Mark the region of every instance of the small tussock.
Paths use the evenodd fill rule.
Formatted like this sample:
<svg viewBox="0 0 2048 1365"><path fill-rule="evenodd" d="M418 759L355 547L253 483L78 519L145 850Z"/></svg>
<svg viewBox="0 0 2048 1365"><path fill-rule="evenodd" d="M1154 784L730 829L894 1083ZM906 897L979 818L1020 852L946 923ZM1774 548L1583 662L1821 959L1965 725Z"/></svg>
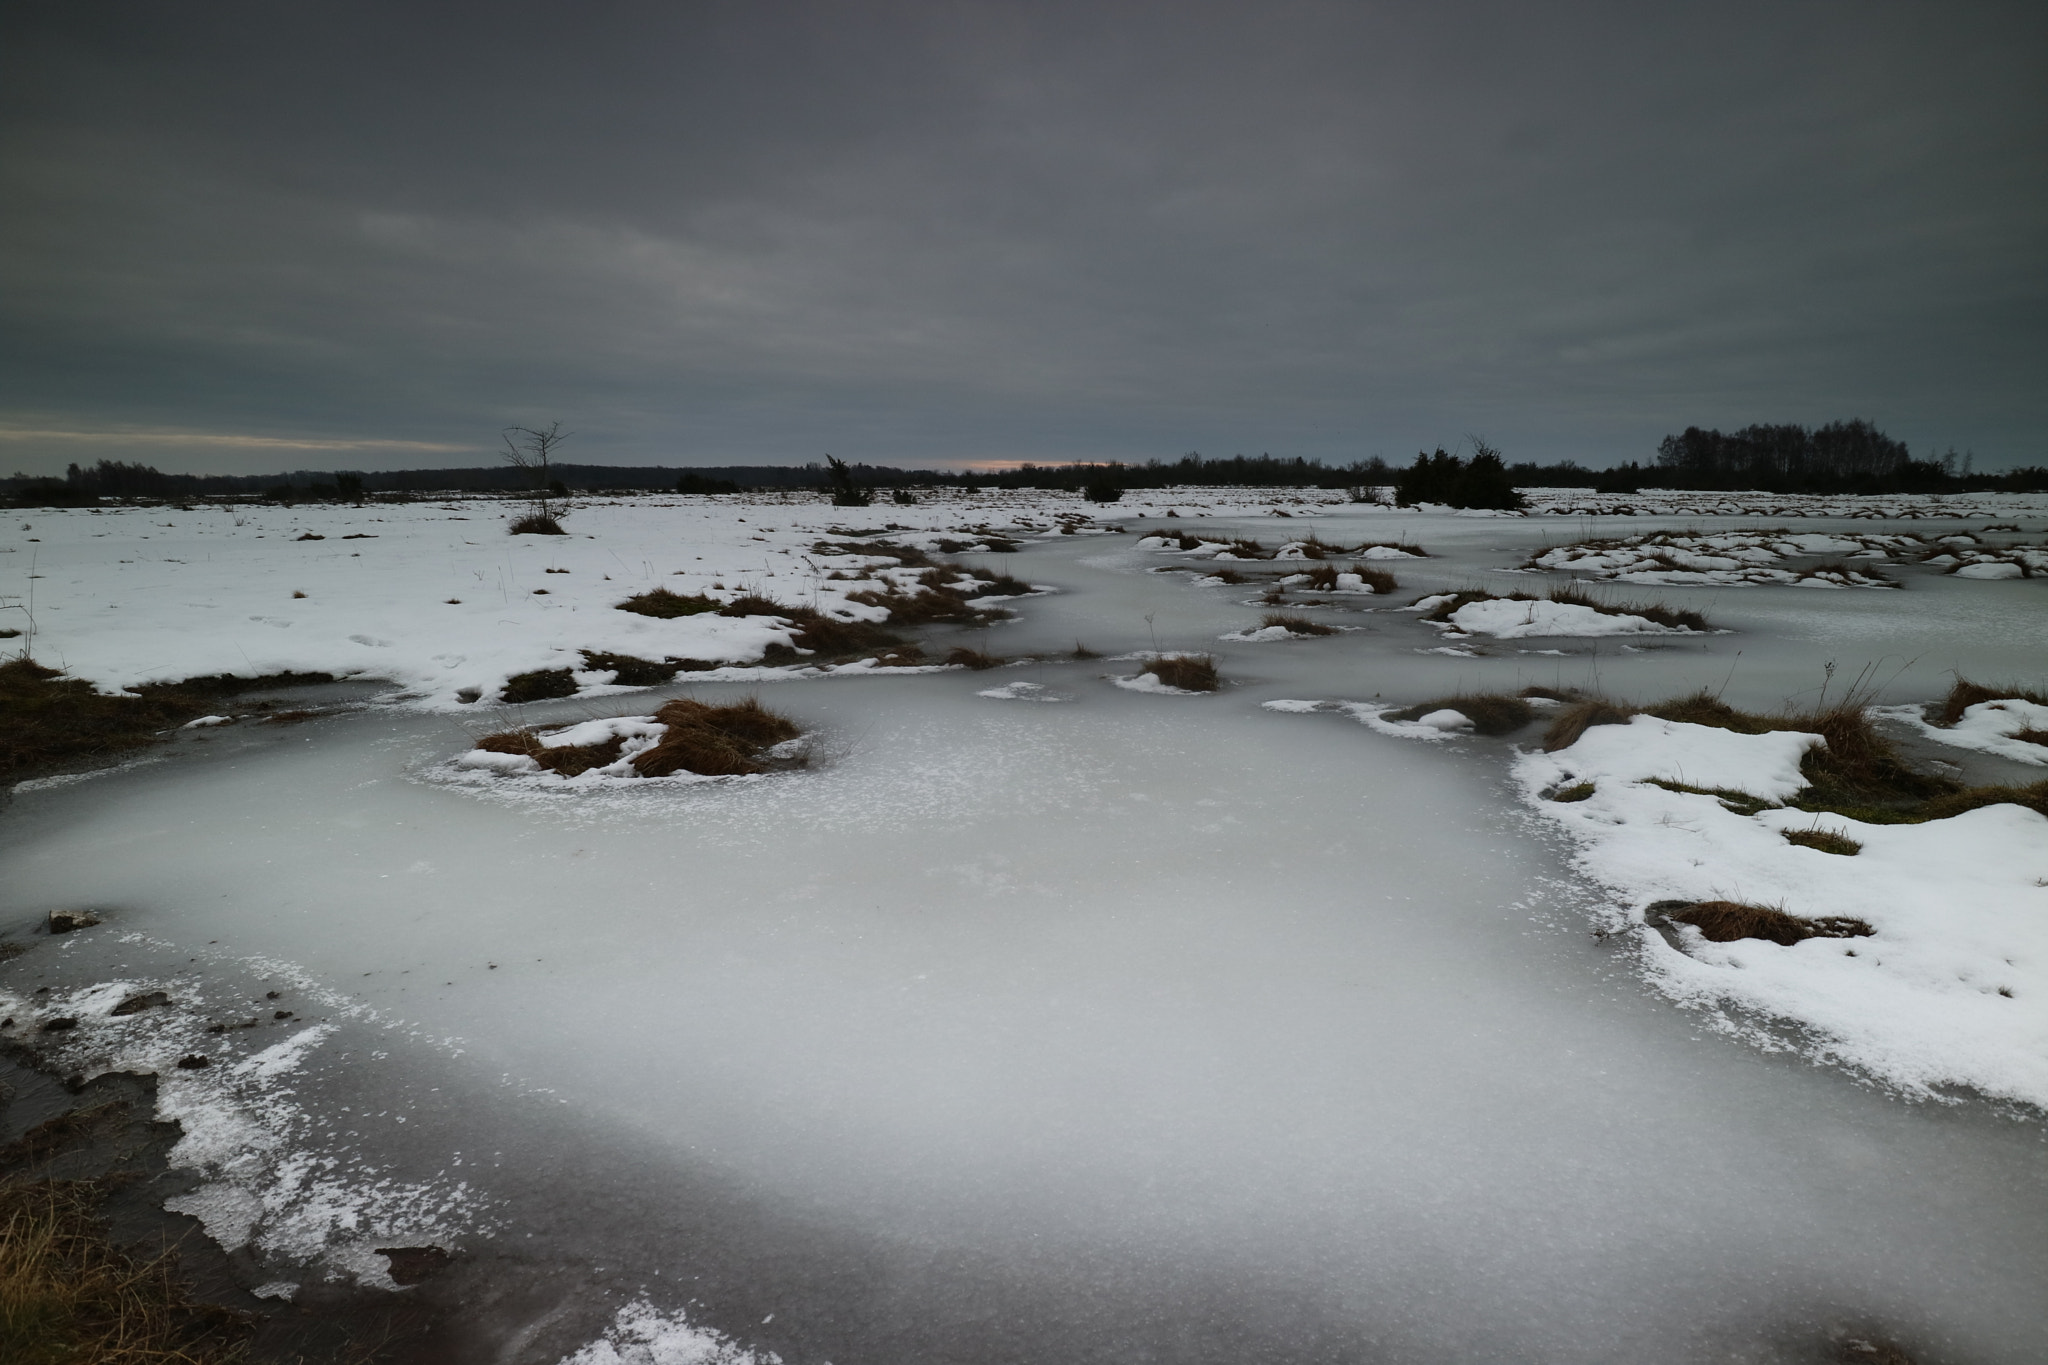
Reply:
<svg viewBox="0 0 2048 1365"><path fill-rule="evenodd" d="M1874 929L1862 919L1834 916L1809 919L1794 916L1779 908L1722 900L1691 903L1669 912L1668 920L1697 927L1708 941L1722 943L1754 938L1788 947L1811 938L1843 938L1872 936Z"/></svg>
<svg viewBox="0 0 2048 1365"><path fill-rule="evenodd" d="M682 666L682 661L672 659L659 662L625 654L584 650L580 654L587 671L609 671L615 674L614 684L625 686L657 686L671 681Z"/></svg>
<svg viewBox="0 0 2048 1365"><path fill-rule="evenodd" d="M1084 644L1077 641L1069 657L1075 660L1087 660L1098 659L1102 657L1100 653L1089 648Z"/></svg>
<svg viewBox="0 0 2048 1365"><path fill-rule="evenodd" d="M1542 749L1553 752L1568 748L1579 740L1588 728L1596 725L1627 724L1633 712L1607 701L1595 699L1581 702L1558 714L1547 728L1542 740Z"/></svg>
<svg viewBox="0 0 2048 1365"><path fill-rule="evenodd" d="M671 619L720 610L720 603L705 596L679 594L664 588L656 588L615 604L616 609L659 619Z"/></svg>
<svg viewBox="0 0 2048 1365"><path fill-rule="evenodd" d="M537 513L530 513L513 520L508 527L508 533L515 535L527 534L562 535L567 534L558 521L553 517Z"/></svg>
<svg viewBox="0 0 2048 1365"><path fill-rule="evenodd" d="M501 691L500 700L507 704L520 704L540 700L573 697L578 689L571 669L565 668L526 671L508 678Z"/></svg>
<svg viewBox="0 0 2048 1365"><path fill-rule="evenodd" d="M2014 686L1992 688L1957 677L1952 688L1940 704L1932 723L1943 728L1954 727L1968 707L1988 701L2003 700L2022 700L2041 705L2048 705L2048 693ZM2043 739L2033 738L2028 742L2043 743Z"/></svg>
<svg viewBox="0 0 2048 1365"><path fill-rule="evenodd" d="M1592 724L1626 724L1634 714L1752 734L1787 731L1821 735L1825 743L1806 752L1800 770L1808 785L1786 804L1809 813L1838 815L1869 824L1921 823L1996 804L2016 804L2048 815L2048 781L2025 786L1964 787L1951 779L1914 770L1870 721L1865 699L1854 693L1836 703L1776 715L1742 712L1704 691L1647 707L1625 707L1603 699L1586 700L1557 716L1544 737L1543 748L1553 752L1573 745ZM1740 793L1709 791L1744 815L1771 805ZM1661 780L1655 784L1683 792L1703 790Z"/></svg>
<svg viewBox="0 0 2048 1365"><path fill-rule="evenodd" d="M936 564L924 550L890 541L874 540L870 541L846 542L818 541L813 546L814 553L830 556L852 556L895 559L900 567L934 568Z"/></svg>
<svg viewBox="0 0 2048 1365"><path fill-rule="evenodd" d="M633 767L645 777L659 777L687 771L709 776L742 775L765 771L764 751L801 733L793 722L765 708L754 698L729 706L713 707L685 697L670 701L656 712L656 719L668 728L659 744L633 758Z"/></svg>
<svg viewBox="0 0 2048 1365"><path fill-rule="evenodd" d="M1457 711L1471 721L1476 734L1496 736L1510 734L1531 723L1535 717L1535 710L1522 698L1501 694L1473 694L1448 697L1425 702L1387 714L1387 720L1412 721L1441 710Z"/></svg>
<svg viewBox="0 0 2048 1365"><path fill-rule="evenodd" d="M966 647L956 647L946 656L945 663L979 671L991 669L1001 666L1007 661L1001 657Z"/></svg>
<svg viewBox="0 0 2048 1365"><path fill-rule="evenodd" d="M1232 569L1225 567L1210 570L1208 576L1226 585L1237 585L1246 582L1245 576Z"/></svg>
<svg viewBox="0 0 2048 1365"><path fill-rule="evenodd" d="M1778 808L1777 803L1737 789L1703 787L1667 779L1650 778L1648 784L1673 792L1714 797L1733 813L1747 817L1756 815L1764 810Z"/></svg>
<svg viewBox="0 0 2048 1365"><path fill-rule="evenodd" d="M1863 845L1840 831L1825 830L1816 827L1811 829L1786 831L1783 836L1789 843L1826 853L1842 856L1854 856L1861 852Z"/></svg>
<svg viewBox="0 0 2048 1365"><path fill-rule="evenodd" d="M1264 614L1261 619L1261 628L1283 628L1291 634L1305 636L1328 636L1337 633L1335 628L1319 623L1297 614L1273 612Z"/></svg>
<svg viewBox="0 0 2048 1365"><path fill-rule="evenodd" d="M889 612L892 624L911 626L932 623L979 624L1000 618L1000 614L973 608L968 596L935 579L935 574L928 573L920 581L918 591L914 594L895 589L884 591L871 590L849 594L848 600L864 605L881 607Z"/></svg>
<svg viewBox="0 0 2048 1365"><path fill-rule="evenodd" d="M488 752L525 755L543 767L564 777L573 777L591 769L606 766L618 759L623 742L616 739L600 745L578 746L545 746L534 731L521 729L485 735L473 747Z"/></svg>
<svg viewBox="0 0 2048 1365"><path fill-rule="evenodd" d="M1399 585L1395 575L1384 569L1376 568L1364 563L1353 563L1348 571L1359 576L1366 586L1370 587L1376 595L1386 595L1398 591Z"/></svg>
<svg viewBox="0 0 2048 1365"><path fill-rule="evenodd" d="M1150 673L1166 685L1188 691L1216 691L1220 685L1220 678L1212 657L1205 655L1162 655L1146 660L1140 672Z"/></svg>
<svg viewBox="0 0 2048 1365"><path fill-rule="evenodd" d="M1305 572L1306 581L1305 585L1309 590L1326 592L1333 591L1338 587L1339 570L1334 566L1327 564L1318 564Z"/></svg>
<svg viewBox="0 0 2048 1365"><path fill-rule="evenodd" d="M1577 693L1567 690L1563 690L1537 685L1531 685L1523 688L1518 695L1527 699L1537 699L1561 703L1570 703L1580 699Z"/></svg>
<svg viewBox="0 0 2048 1365"><path fill-rule="evenodd" d="M1563 788L1549 796L1550 800L1561 803L1573 803L1585 801L1595 793L1596 784L1587 780Z"/></svg>
<svg viewBox="0 0 2048 1365"><path fill-rule="evenodd" d="M1418 545L1405 542L1364 542L1351 553L1363 554L1374 549L1396 550L1408 555L1419 557L1428 557L1428 552Z"/></svg>
<svg viewBox="0 0 2048 1365"><path fill-rule="evenodd" d="M174 1253L143 1259L114 1245L98 1209L110 1184L104 1181L12 1180L0 1184L0 1359L25 1365L68 1365L104 1362L108 1365L221 1365L243 1360L255 1321L243 1313L194 1301L179 1275Z"/></svg>

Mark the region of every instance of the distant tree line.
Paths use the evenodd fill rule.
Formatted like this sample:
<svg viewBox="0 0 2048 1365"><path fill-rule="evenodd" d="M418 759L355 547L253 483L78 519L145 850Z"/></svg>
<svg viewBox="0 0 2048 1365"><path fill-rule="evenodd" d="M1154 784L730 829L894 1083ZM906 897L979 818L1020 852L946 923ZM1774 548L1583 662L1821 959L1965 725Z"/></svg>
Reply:
<svg viewBox="0 0 2048 1365"><path fill-rule="evenodd" d="M1796 425L1753 425L1730 433L1691 427L1660 442L1655 461L1595 470L1573 463L1506 463L1500 451L1475 438L1472 456L1460 457L1438 448L1398 471L1378 456L1342 464L1268 454L1212 458L1193 452L1171 461L1023 464L1003 470L914 470L852 462L696 467L551 464L547 488L554 497L575 492L671 491L706 494L746 490L819 489L857 500L867 490L949 487L1074 490L1105 501L1115 490L1187 486L1249 486L1371 490L1393 485L1397 501L1481 508L1520 507L1517 487L1578 487L1625 494L1646 490L1757 490L1780 493L2048 492L2048 468L2039 465L1998 473L1976 472L1971 457L1953 452L1916 461L1903 443L1859 418L1810 429ZM142 464L103 460L92 466L71 465L61 480L20 475L0 481L0 492L27 505L88 505L102 498L174 499L203 496L262 496L284 501L358 500L372 493L533 492L532 472L509 465L390 471L311 471L245 476L168 474Z"/></svg>

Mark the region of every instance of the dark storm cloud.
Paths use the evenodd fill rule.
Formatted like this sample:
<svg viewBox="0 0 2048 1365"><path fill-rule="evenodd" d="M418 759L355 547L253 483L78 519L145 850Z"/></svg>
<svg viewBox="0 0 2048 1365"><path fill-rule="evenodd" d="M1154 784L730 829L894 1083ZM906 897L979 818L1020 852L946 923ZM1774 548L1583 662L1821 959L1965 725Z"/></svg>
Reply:
<svg viewBox="0 0 2048 1365"><path fill-rule="evenodd" d="M1228 5L203 5L10 7L3 95L6 211L0 229L0 469L102 455L208 468L454 463L507 422L563 417L589 459L677 462L1114 457L1267 450L1345 459L1485 433L1520 458L1640 458L1675 426L1866 415L1919 445L1957 443L1999 463L2043 458L2048 274L2040 8Z"/></svg>

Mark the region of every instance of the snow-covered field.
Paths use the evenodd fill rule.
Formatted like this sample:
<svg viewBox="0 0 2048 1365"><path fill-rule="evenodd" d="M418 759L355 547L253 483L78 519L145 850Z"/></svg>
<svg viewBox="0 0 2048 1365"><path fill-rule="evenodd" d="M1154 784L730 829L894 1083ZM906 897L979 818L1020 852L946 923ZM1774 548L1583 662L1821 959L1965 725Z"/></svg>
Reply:
<svg viewBox="0 0 2048 1365"><path fill-rule="evenodd" d="M1554 553L1575 495L1544 494L1526 518L1399 510L1277 490L1171 490L1100 508L1061 494L995 494L841 510L812 497L590 499L555 538L505 535L506 503L29 512L0 539L0 605L34 605L34 654L105 687L212 673L325 672L385 684L381 702L288 728L236 722L186 730L155 760L85 782L32 784L0 816L0 931L34 949L0 971L16 1037L58 1016L78 1023L46 1040L67 1067L156 1070L194 1188L180 1203L261 1264L273 1297L331 1275L383 1284L379 1245L448 1245L492 1358L520 1364L962 1359L1795 1361L1833 1332L1900 1338L1929 1359L2026 1360L2040 1338L2048 1202L2038 1171L2048 1084L2048 818L2007 803L1920 824L1880 825L1789 809L1812 735L1739 733L1638 716L1543 753L1534 730L1487 739L1452 704L1397 722L1414 703L1537 685L1646 703L1708 687L1753 710L1781 710L1868 663L1881 722L1921 762L1975 784L2039 781L2041 705L1995 698L1935 727L1918 710L1963 676L2040 687L2048 634L2039 578L1952 574L1924 555L2042 543L2048 499L1796 500L1713 496L1570 527L1574 543L1664 547L1773 570L1820 555L1885 566L1888 592L1767 592ZM1011 621L907 632L1007 659L994 669L757 662L797 632L771 615L640 617L615 604L656 587L722 602L750 593L850 621L884 616L852 596L923 572L835 547L878 539L1052 590L1002 601ZM719 781L635 775L662 700L755 695L800 726L809 762ZM1725 899L1865 922L1868 936L1710 942L1654 905ZM1707 632L1525 594L1576 574L1625 579L1623 600L1703 613ZM512 726L616 756L569 778L476 740ZM582 666L584 652L717 662L649 692ZM1135 668L1176 652L1213 656L1222 689L1186 695ZM578 695L509 709L491 701L515 674L569 667ZM51 908L99 906L108 923L54 939L27 932ZM1787 840L1816 824L1862 845L1846 857ZM1299 613L1331 634L1260 625L1270 611ZM1795 533L1716 519L1813 516ZM1341 581L1366 560L1398 588ZM153 989L171 1005L113 1013Z"/></svg>

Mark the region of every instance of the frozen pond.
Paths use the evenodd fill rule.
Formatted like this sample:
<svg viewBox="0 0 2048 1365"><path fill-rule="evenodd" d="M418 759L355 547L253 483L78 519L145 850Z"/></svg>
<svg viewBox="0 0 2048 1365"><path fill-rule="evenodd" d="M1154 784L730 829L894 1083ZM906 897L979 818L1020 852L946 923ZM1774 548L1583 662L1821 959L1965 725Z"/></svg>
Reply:
<svg viewBox="0 0 2048 1365"><path fill-rule="evenodd" d="M2039 1121L1979 1103L1912 1104L1847 1075L1723 1037L1644 989L1586 929L1585 891L1506 793L1502 744L1410 745L1336 718L1273 715L1264 699L1421 697L1545 682L1649 699L1727 681L1729 699L1770 706L1873 663L1888 701L1937 695L1949 670L2021 678L2048 656L2039 584L1914 578L1904 592L1740 588L1621 591L1698 608L1734 634L1631 640L1498 641L1454 657L1413 614L1330 608L1339 636L1269 644L1218 642L1262 611L1251 589L1195 586L1128 536L1060 539L1012 558L1013 572L1063 589L968 642L1007 655L1160 647L1213 650L1227 684L1216 696L1146 696L1110 686L1111 659L770 685L763 697L826 740L818 768L744 783L592 795L482 794L421 778L469 740L461 718L385 709L189 745L172 761L19 797L0 821L0 909L11 920L74 903L110 907L138 941L80 939L35 967L73 980L111 971L231 971L270 958L401 1025L386 1043L331 1044L309 1063L301 1101L413 1179L445 1174L451 1150L484 1154L494 1236L466 1247L502 1289L475 1299L471 1358L549 1363L593 1338L635 1298L790 1362L1826 1360L1830 1332L1897 1336L1924 1362L2032 1360L2048 1322L2048 1170ZM1560 520L1402 519L1432 558L1395 563L1404 591L1531 587L1495 571L1586 529ZM547 719L652 709L625 697L527 707ZM376 1085L410 1126L341 1120ZM1049 705L979 695L1022 679Z"/></svg>

